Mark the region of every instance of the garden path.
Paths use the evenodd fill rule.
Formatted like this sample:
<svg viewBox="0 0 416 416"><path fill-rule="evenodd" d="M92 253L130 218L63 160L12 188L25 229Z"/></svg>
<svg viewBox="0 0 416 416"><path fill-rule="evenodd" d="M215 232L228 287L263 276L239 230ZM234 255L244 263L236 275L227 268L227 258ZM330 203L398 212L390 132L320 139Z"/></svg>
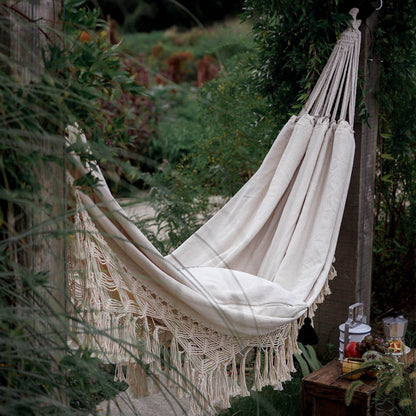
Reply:
<svg viewBox="0 0 416 416"><path fill-rule="evenodd" d="M110 402L104 401L97 406L97 411L99 415L114 416L186 416L189 412L189 398L176 399L161 392L148 396L136 398L131 398L125 391L124 393L119 394L116 399Z"/></svg>

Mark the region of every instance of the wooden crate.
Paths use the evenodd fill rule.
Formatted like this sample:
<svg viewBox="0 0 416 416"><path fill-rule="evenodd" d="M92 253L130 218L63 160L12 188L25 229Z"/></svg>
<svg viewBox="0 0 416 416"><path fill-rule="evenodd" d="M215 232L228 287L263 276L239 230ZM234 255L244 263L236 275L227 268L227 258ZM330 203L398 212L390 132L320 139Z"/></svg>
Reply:
<svg viewBox="0 0 416 416"><path fill-rule="evenodd" d="M302 383L302 416L363 416L372 415L371 402L376 390L376 380L371 378L362 380L365 384L356 389L350 406L345 406L345 395L352 381L337 378L342 374L341 365L338 359L335 359L320 369L303 378Z"/></svg>
<svg viewBox="0 0 416 416"><path fill-rule="evenodd" d="M338 379L342 374L341 365L338 359L334 359L325 366L303 378L302 383L302 391L301 416L373 416L375 412L372 400L374 398L376 390L376 379L362 377L361 379L365 384L356 388L354 393L352 402L349 407L345 405L345 395L352 381L345 379ZM416 350L412 350L405 358L406 365L409 365L416 362Z"/></svg>

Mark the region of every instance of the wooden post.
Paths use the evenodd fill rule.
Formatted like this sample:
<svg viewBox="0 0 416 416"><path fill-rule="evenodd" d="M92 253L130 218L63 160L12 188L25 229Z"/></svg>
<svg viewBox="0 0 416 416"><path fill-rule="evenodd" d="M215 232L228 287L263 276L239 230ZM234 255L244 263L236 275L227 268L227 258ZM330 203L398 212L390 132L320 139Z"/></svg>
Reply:
<svg viewBox="0 0 416 416"><path fill-rule="evenodd" d="M18 262L26 268L35 272L48 271L50 278L47 286L51 288L51 296L45 296L45 300L57 311L62 311L65 297L65 287L63 239L57 236L56 230L62 228L64 212L63 202L64 198L64 181L62 169L54 162L39 161L37 165L33 167L33 173L38 179L42 188L40 195L33 195L33 207L31 211L20 215L21 223L16 223L15 218L16 214L11 211L8 219L9 223L14 225L16 234L26 230L31 230L26 252L24 258L19 258ZM22 0L7 2L7 23L10 36L6 39L4 32L3 37L9 42L9 54L10 58L9 73L19 82L23 84L34 83L38 80L43 68L42 49L47 53L47 43L57 40L56 32L60 27L58 16L61 10L62 5L60 0ZM31 146L47 156L58 156L62 154L62 146L51 141L44 132L33 132L41 134L35 134L27 140L27 146Z"/></svg>
<svg viewBox="0 0 416 416"><path fill-rule="evenodd" d="M11 61L16 63L14 66L14 73L22 82L27 83L35 80L42 70L42 48L47 52L46 43L56 40L56 32L60 27L59 14L62 8L62 4L60 0L21 0L15 1L9 0L8 2L10 25L9 23L10 34L10 53Z"/></svg>
<svg viewBox="0 0 416 416"><path fill-rule="evenodd" d="M378 122L378 111L375 96L378 80L378 67L372 56L373 37L377 19L377 12L374 12L361 27L362 36L360 62L360 72L359 77L363 78L363 87L365 98L366 110L369 114L368 124L357 117L354 126L356 149L352 177L335 256L336 260L335 265L338 275L330 284L332 293L320 307L314 320L315 327L319 335L319 349L324 350L329 342L339 348L339 325L345 322L348 317L348 306L361 301L364 305L364 311L369 322L370 316L372 262L374 210L374 190L376 151Z"/></svg>
<svg viewBox="0 0 416 416"><path fill-rule="evenodd" d="M10 56L10 21L9 12L8 8L3 5L0 5L0 52L5 56ZM10 73L10 68L4 60L0 60L0 69L6 73Z"/></svg>

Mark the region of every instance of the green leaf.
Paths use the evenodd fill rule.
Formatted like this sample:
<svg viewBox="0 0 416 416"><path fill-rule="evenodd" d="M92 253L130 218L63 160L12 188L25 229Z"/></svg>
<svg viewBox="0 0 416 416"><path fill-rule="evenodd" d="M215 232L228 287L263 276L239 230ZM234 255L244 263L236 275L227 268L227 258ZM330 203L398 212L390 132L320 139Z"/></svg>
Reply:
<svg viewBox="0 0 416 416"><path fill-rule="evenodd" d="M308 361L313 371L315 371L322 367L322 365L318 359L317 356L316 352L313 346L307 344L306 349L308 352L310 361Z"/></svg>
<svg viewBox="0 0 416 416"><path fill-rule="evenodd" d="M294 354L295 359L297 360L300 366L302 373L303 377L308 376L306 375L310 374L310 370L308 365L304 358L303 358L301 354Z"/></svg>
<svg viewBox="0 0 416 416"><path fill-rule="evenodd" d="M382 181L385 182L389 183L393 183L393 181L391 179L393 175L394 174L385 174L387 175L383 175L381 178Z"/></svg>

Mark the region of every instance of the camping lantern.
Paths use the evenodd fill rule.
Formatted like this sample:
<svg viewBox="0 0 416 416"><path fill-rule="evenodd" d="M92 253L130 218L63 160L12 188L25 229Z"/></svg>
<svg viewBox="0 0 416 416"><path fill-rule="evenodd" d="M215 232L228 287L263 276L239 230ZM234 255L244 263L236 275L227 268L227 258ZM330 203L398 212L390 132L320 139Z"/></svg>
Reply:
<svg viewBox="0 0 416 416"><path fill-rule="evenodd" d="M348 307L349 311L348 320L344 323L339 326L340 333L339 342L339 358L342 363L344 356L344 348L348 343L353 341L358 342L362 340L365 336L369 335L371 331L371 327L366 324L366 318L363 311L363 303L356 303Z"/></svg>

